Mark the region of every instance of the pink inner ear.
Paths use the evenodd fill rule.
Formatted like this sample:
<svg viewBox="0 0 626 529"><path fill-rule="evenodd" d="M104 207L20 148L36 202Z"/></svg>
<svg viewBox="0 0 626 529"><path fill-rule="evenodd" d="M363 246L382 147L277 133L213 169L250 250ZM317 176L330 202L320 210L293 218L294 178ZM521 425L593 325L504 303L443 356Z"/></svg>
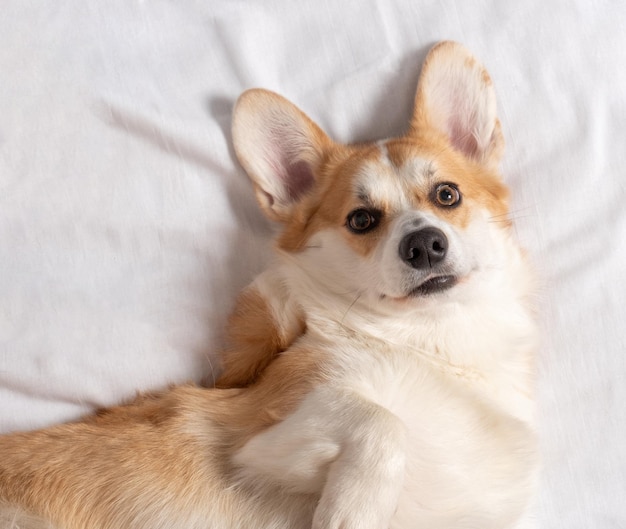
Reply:
<svg viewBox="0 0 626 529"><path fill-rule="evenodd" d="M447 126L450 141L454 147L470 158L476 158L479 154L479 147L474 131L477 117L475 112L467 102L468 95L457 88L457 91L450 94L449 99Z"/></svg>
<svg viewBox="0 0 626 529"><path fill-rule="evenodd" d="M282 175L283 183L290 201L294 201L300 199L312 186L314 182L314 177L309 164L303 161L299 161L294 164L288 165L287 168L286 173Z"/></svg>
<svg viewBox="0 0 626 529"><path fill-rule="evenodd" d="M310 164L303 160L298 160L299 153L308 147L309 141L303 141L298 135L308 140L303 134L299 134L286 127L273 127L267 135L268 139L266 146L266 158L272 170L270 187L275 200L285 205L297 201L313 187L315 178Z"/></svg>
<svg viewBox="0 0 626 529"><path fill-rule="evenodd" d="M448 125L450 141L454 147L462 152L467 156L471 158L476 158L479 153L478 143L472 131L465 127L460 122L460 120L454 118L449 120Z"/></svg>

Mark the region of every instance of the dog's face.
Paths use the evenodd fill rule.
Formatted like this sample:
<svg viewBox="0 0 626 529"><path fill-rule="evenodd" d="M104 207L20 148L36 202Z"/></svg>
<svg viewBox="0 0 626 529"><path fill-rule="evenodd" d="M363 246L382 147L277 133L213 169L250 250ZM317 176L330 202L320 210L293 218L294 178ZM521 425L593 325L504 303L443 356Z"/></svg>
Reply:
<svg viewBox="0 0 626 529"><path fill-rule="evenodd" d="M289 223L280 241L282 248L296 255L302 254L299 261L317 281L332 289L358 293L369 302L419 301L425 297L446 293L492 262L490 217L501 220L506 212L506 190L497 177L468 163L459 155L445 146L415 140L399 139L349 150L341 162L328 164L327 188L308 203L307 209Z"/></svg>
<svg viewBox="0 0 626 529"><path fill-rule="evenodd" d="M410 129L404 137L362 145L349 146L336 144L300 111L278 95L258 89L245 93L236 105L233 133L238 156L256 185L258 201L269 217L285 224L278 243L312 282L309 287L364 300L369 306L390 310L409 304L417 306L433 298L452 299L499 261L495 240L507 228L507 191L496 171L503 143L495 110L495 100L490 80L484 68L461 46L446 42L432 49L422 71Z"/></svg>

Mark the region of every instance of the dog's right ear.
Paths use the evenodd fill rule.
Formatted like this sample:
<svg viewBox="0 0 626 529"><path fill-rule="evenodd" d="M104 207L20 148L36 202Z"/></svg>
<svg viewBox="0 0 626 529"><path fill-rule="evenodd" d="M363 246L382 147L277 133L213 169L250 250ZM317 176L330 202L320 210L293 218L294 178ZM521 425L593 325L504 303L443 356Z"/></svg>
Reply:
<svg viewBox="0 0 626 529"><path fill-rule="evenodd" d="M285 222L291 218L293 207L315 186L317 170L332 142L324 132L298 108L284 98L270 91L259 89L252 89L243 93L239 98L234 109L232 131L235 151L241 164L255 184L257 200L265 213L270 219Z"/></svg>

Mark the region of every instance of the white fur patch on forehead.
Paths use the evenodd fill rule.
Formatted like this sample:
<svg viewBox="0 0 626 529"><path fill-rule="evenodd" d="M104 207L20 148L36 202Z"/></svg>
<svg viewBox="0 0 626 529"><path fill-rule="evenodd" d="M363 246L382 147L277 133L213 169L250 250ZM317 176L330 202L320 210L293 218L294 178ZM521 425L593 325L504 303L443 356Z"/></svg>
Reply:
<svg viewBox="0 0 626 529"><path fill-rule="evenodd" d="M398 168L398 172L403 178L406 183L413 186L427 183L434 177L436 166L435 161L422 158L417 158L411 157L406 160L400 168Z"/></svg>
<svg viewBox="0 0 626 529"><path fill-rule="evenodd" d="M369 159L365 161L356 176L355 181L355 189L359 199L366 203L370 202L374 205L383 205L400 209L405 209L411 207L411 195L410 191L419 185L425 183L432 174L432 162L419 158L412 158L408 160L400 167L395 166L389 158L386 143L382 141L377 143L379 150L379 156L375 159Z"/></svg>

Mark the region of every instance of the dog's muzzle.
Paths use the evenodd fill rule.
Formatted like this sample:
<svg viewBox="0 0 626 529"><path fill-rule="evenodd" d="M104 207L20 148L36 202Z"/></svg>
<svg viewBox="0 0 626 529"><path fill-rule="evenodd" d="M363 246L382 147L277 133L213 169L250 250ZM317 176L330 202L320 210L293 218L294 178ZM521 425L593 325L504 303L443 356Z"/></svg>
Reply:
<svg viewBox="0 0 626 529"><path fill-rule="evenodd" d="M401 259L412 268L427 273L426 279L420 284L409 292L408 296L423 296L447 290L457 283L457 278L453 275L440 275L436 269L438 264L442 263L447 255L448 247L448 239L442 231L433 227L428 227L406 234L400 242L399 251Z"/></svg>

